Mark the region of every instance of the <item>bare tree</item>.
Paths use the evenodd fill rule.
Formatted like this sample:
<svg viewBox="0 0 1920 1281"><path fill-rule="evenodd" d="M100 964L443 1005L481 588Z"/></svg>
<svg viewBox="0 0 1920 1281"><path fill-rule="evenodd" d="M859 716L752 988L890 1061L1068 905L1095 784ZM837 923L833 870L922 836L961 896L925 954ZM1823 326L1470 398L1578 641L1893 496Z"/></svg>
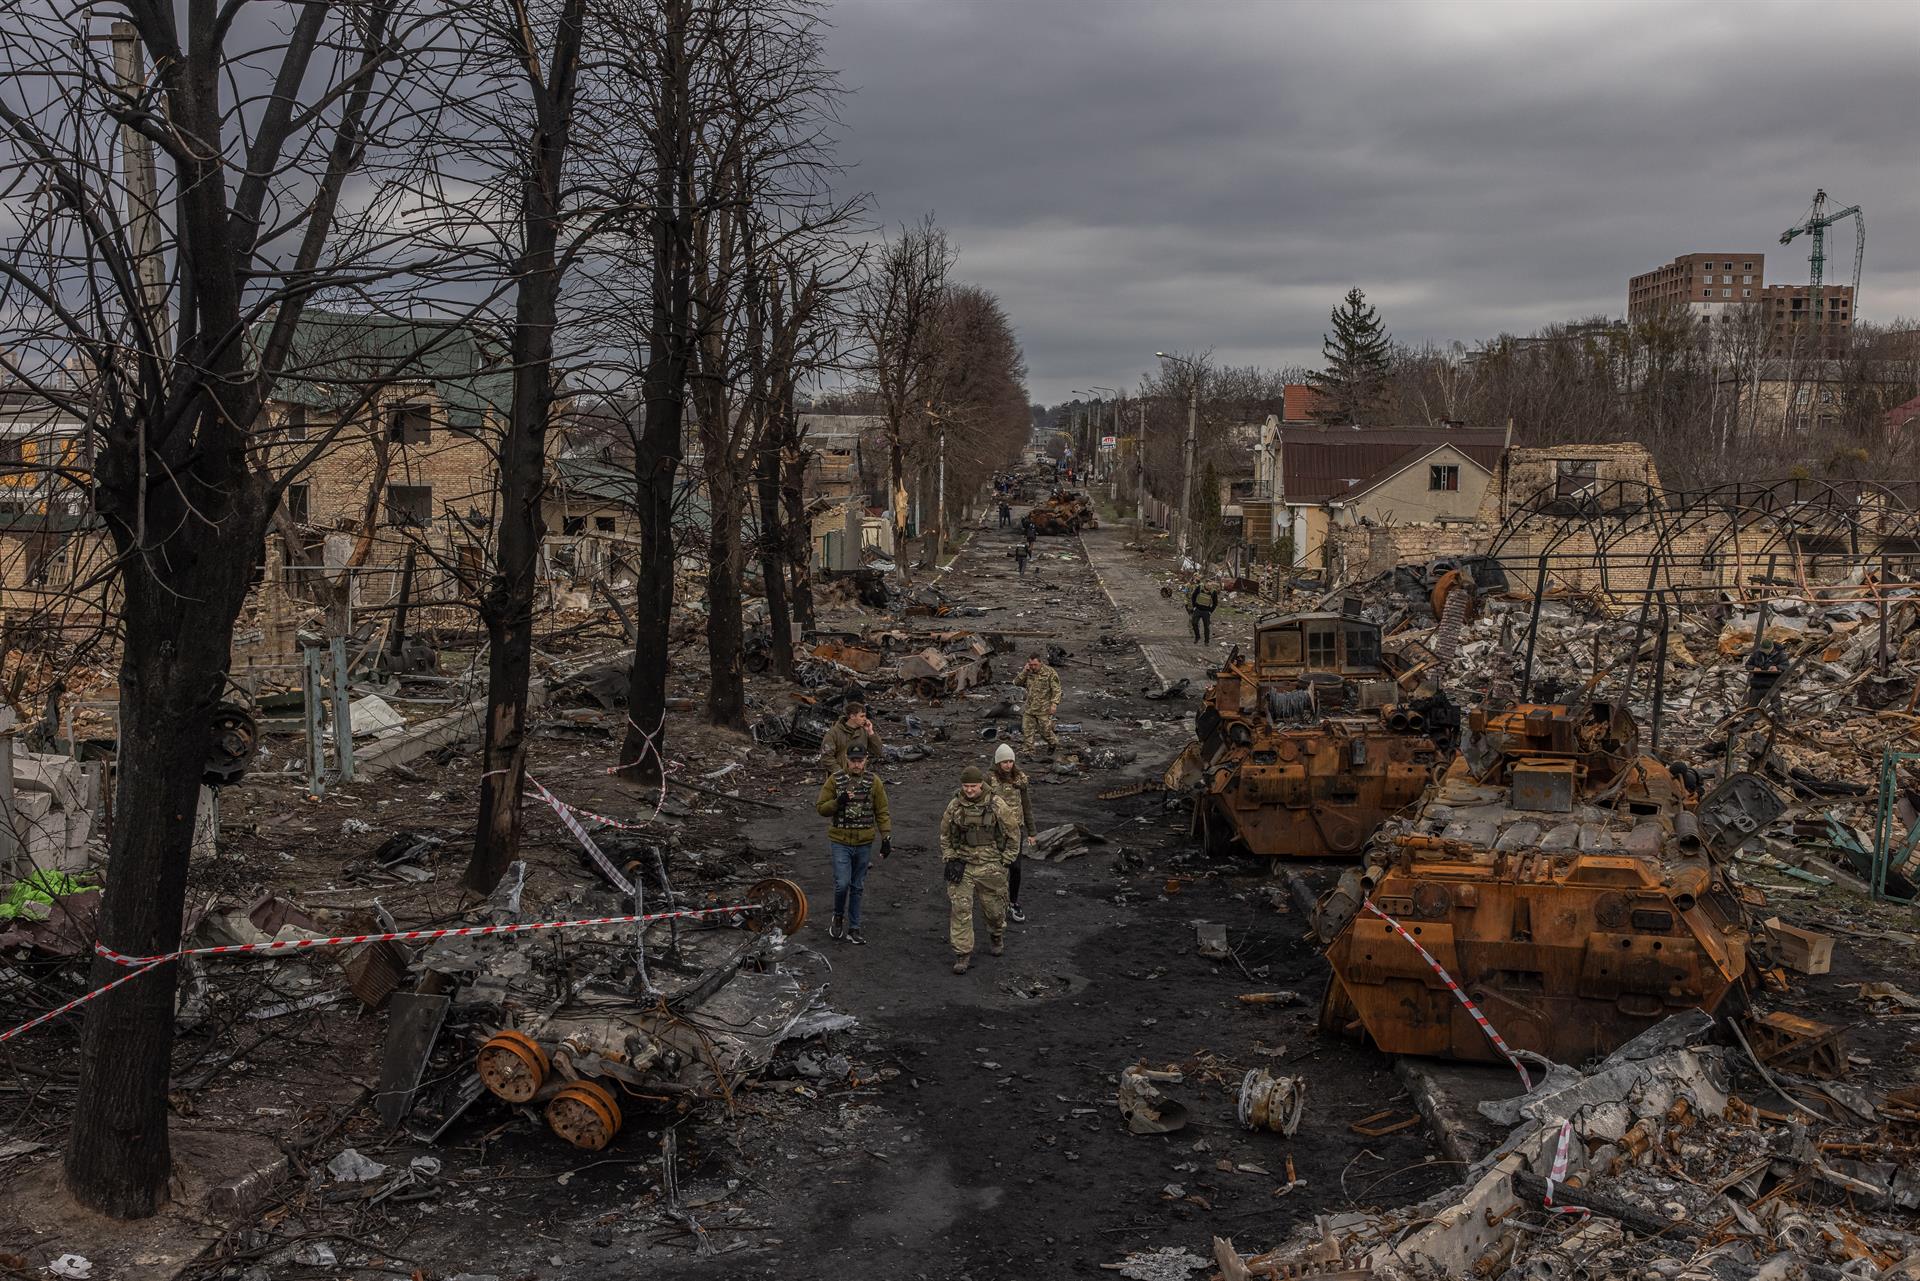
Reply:
<svg viewBox="0 0 1920 1281"><path fill-rule="evenodd" d="M33 194L33 214L8 236L0 266L6 371L11 379L88 417L94 438L94 501L113 550L124 631L115 811L142 819L115 825L98 929L104 943L129 956L164 955L178 945L191 841L213 709L224 689L232 632L273 512L297 466L276 472L258 430L309 300L321 291L364 289L394 267L393 244L377 233L339 238L345 187L407 133L417 108L398 91L402 53L433 44L405 0L287 5L282 36L236 40L233 7L194 6L183 31L173 5L131 0L119 39L120 71L150 66L147 76L121 76L92 41L92 6L65 13L10 11L0 38L10 60L0 110L6 186ZM91 1004L65 1177L79 1202L119 1218L153 1214L172 1170L165 1118L176 967L164 963ZM132 143L124 170L111 155L113 125ZM93 977L102 984L127 973L102 958ZM68 383L50 373L61 365L86 371Z"/></svg>
<svg viewBox="0 0 1920 1281"><path fill-rule="evenodd" d="M464 884L476 894L490 893L516 854L520 832L537 561L544 532L542 516L547 428L555 391L554 358L563 276L576 246L562 243L570 222L591 224L595 198L584 211L564 188L574 134L588 11L586 0L564 0L550 10L536 12L523 0L501 0L500 8L475 10L484 38L513 73L526 117L511 167L522 179L514 208L517 251L509 268L515 291L511 345L513 384L505 434L500 447L500 495L496 567L479 606L489 636L489 675L478 824Z"/></svg>
<svg viewBox="0 0 1920 1281"><path fill-rule="evenodd" d="M907 459L913 434L924 425L936 371L937 317L957 253L930 214L917 225L902 228L899 236L877 247L856 295L855 317L863 348L864 378L877 397L887 436L891 507L896 557L904 568L908 506Z"/></svg>

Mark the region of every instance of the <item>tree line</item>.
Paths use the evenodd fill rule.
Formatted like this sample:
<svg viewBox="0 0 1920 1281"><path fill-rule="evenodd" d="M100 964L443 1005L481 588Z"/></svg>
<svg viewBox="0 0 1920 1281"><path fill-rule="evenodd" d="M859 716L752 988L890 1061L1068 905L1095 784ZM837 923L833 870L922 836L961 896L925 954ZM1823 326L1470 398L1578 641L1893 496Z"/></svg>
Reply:
<svg viewBox="0 0 1920 1281"><path fill-rule="evenodd" d="M1375 307L1355 287L1331 310L1319 367L1228 366L1207 352L1180 353L1141 376L1131 396L1119 403L1122 437L1145 430L1143 477L1147 493L1171 505L1179 502L1189 392L1200 383L1193 487L1203 501L1217 490L1218 478L1252 472L1251 434L1232 431L1285 415L1285 386L1302 384L1316 394L1312 420L1330 425L1510 427L1516 445L1633 441L1647 446L1670 487L1815 476L1865 480L1920 474L1920 442L1887 422L1888 411L1920 394L1920 322L1857 323L1842 341L1823 346L1806 330L1783 334L1759 307L1731 310L1709 325L1680 308L1625 322L1601 316L1549 325L1526 335L1503 334L1481 342L1413 345L1396 342ZM1036 410L1036 420L1085 447L1087 414L1110 423L1114 404L1073 402ZM1122 491L1130 491L1134 464L1121 463Z"/></svg>
<svg viewBox="0 0 1920 1281"><path fill-rule="evenodd" d="M709 722L744 725L742 576L758 560L779 670L792 672L788 620L811 617L800 405L806 388L828 382L859 389L885 418L895 527L904 533L904 493L944 438L948 486L971 487L1015 451L1027 425L1020 347L997 299L948 278L956 253L932 218L871 243L865 196L847 192L834 149L839 83L822 58L823 8L811 0L307 0L254 7L127 0L124 20L103 31L91 6L0 17L0 176L13 197L0 239L0 372L11 387L85 422L87 469L65 468L108 540L119 685L116 814L99 917L99 938L123 955L161 955L177 947L211 716L228 683L234 627L290 488L400 380L424 377L445 344L473 334L507 387L487 440L496 464L476 606L489 642L480 793L466 888L488 893L518 851L548 439L558 407L591 392L622 404L640 538L628 725L617 763L638 780L665 769L668 630L675 607L675 558L696 549L707 569ZM65 1180L80 1204L122 1218L153 1214L171 1174L166 1105L177 966L163 965L89 1005ZM301 336L321 314L361 318L378 359L314 361ZM339 413L320 430L292 434L268 411L298 385L324 383ZM695 481L707 508L705 545L689 549L678 517ZM126 974L102 958L91 977L97 987ZM702 475L682 475L692 447Z"/></svg>

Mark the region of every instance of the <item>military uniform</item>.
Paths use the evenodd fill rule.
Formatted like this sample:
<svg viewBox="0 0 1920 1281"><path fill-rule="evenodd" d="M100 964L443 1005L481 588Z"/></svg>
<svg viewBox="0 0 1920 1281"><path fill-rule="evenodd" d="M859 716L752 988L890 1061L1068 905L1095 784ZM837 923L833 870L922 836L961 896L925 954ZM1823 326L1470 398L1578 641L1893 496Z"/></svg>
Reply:
<svg viewBox="0 0 1920 1281"><path fill-rule="evenodd" d="M1004 804L985 788L977 799L969 799L962 793L955 794L944 812L940 828L941 855L947 869L947 889L950 902L950 943L956 955L956 969L963 971L974 946L974 900L977 893L994 953L1001 951L1007 913L1007 867L1019 853L1017 820L1011 819ZM957 879L952 867L956 861L961 865Z"/></svg>
<svg viewBox="0 0 1920 1281"><path fill-rule="evenodd" d="M1010 914L1015 921L1025 920L1019 909L1021 883L1022 855L1025 840L1035 834L1031 808L1028 776L1016 766L1010 775L1002 771L996 762L996 766L988 771L988 792L1002 805L1006 818L1016 827L1016 853L1008 868L1008 897Z"/></svg>
<svg viewBox="0 0 1920 1281"><path fill-rule="evenodd" d="M1022 723L1023 738L1029 750L1042 743L1052 749L1059 745L1054 726L1054 716L1062 695L1061 685L1057 671L1043 662L1038 668L1022 671L1014 682L1027 690Z"/></svg>

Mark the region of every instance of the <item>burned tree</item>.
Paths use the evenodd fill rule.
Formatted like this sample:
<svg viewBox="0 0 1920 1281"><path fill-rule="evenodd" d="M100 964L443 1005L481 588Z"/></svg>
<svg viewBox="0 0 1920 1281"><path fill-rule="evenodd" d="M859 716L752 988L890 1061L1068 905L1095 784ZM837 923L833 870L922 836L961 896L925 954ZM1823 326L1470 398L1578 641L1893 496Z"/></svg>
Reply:
<svg viewBox="0 0 1920 1281"><path fill-rule="evenodd" d="M527 113L517 227L518 252L510 266L515 288L511 346L513 384L505 434L500 449L500 495L496 568L479 604L489 637L489 678L478 822L465 884L475 894L491 892L517 851L521 818L519 799L524 772L536 570L543 530L541 502L545 479L545 445L555 386L553 365L562 280L569 255L561 242L569 218L581 216L563 191L573 133L587 10L586 0L565 0L553 14L532 14L520 0L510 0L492 30L523 94Z"/></svg>
<svg viewBox="0 0 1920 1281"><path fill-rule="evenodd" d="M630 722L619 760L641 778L662 769L668 630L673 602L674 512L689 407L700 446L708 517L707 564L709 673L708 719L717 724L744 726L740 581L745 559L744 527L767 410L753 391L750 352L764 349L769 256L846 223L852 209L824 193L832 166L824 130L835 85L821 58L819 13L813 5L783 0L723 4L720 0L666 0L638 26L634 47L648 68L652 99L645 151L652 168L653 202L639 221L646 252L642 278L650 302L645 331L645 414L635 433L635 474L642 538L638 609L640 628L629 687Z"/></svg>
<svg viewBox="0 0 1920 1281"><path fill-rule="evenodd" d="M142 820L115 825L99 925L101 941L129 957L165 955L178 944L200 780L228 667L231 635L271 518L292 473L273 469L258 433L265 404L283 370L307 301L322 289L363 286L396 268L394 246L369 237L349 252L338 237L342 188L409 127L395 91L395 59L431 41L402 0L290 5L283 34L264 50L253 37L230 48L231 26L203 13L183 32L172 5L129 2L114 61L92 39L89 7L58 18L12 14L1 37L11 59L0 114L8 187L34 193L31 214L9 235L0 263L6 372L13 381L88 418L93 438L95 506L114 553L124 639L115 810ZM162 963L89 1006L76 1112L66 1151L66 1182L82 1205L122 1218L153 1214L171 1175L166 1109L176 967ZM134 142L124 172L111 155L115 124ZM96 985L126 976L126 968L99 959Z"/></svg>

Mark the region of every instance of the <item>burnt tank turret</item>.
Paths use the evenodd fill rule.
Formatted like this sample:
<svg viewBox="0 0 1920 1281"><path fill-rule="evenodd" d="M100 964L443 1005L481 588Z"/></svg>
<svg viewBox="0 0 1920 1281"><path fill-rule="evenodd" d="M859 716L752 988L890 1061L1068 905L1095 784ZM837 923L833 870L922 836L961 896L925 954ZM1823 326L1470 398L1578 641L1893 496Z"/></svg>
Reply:
<svg viewBox="0 0 1920 1281"><path fill-rule="evenodd" d="M1743 905L1718 863L1783 808L1779 795L1754 775L1733 775L1700 802L1692 794L1695 776L1639 754L1632 719L1601 702L1582 706L1526 705L1472 712L1462 752L1412 813L1382 826L1362 863L1321 899L1314 922L1333 970L1321 1017L1322 1030L1366 1035L1387 1052L1500 1062L1499 1051L1420 954L1363 903L1398 921L1457 982L1511 1047L1572 1064L1606 1054L1674 1011L1693 1006L1711 1012L1746 981L1748 930Z"/></svg>
<svg viewBox="0 0 1920 1281"><path fill-rule="evenodd" d="M1273 858L1335 858L1356 856L1381 822L1418 799L1451 749L1459 718L1452 705L1382 653L1379 627L1363 618L1333 612L1271 615L1257 622L1251 661L1235 648L1215 676L1196 716L1196 738L1167 770L1166 786L1193 797L1195 835L1211 847Z"/></svg>

